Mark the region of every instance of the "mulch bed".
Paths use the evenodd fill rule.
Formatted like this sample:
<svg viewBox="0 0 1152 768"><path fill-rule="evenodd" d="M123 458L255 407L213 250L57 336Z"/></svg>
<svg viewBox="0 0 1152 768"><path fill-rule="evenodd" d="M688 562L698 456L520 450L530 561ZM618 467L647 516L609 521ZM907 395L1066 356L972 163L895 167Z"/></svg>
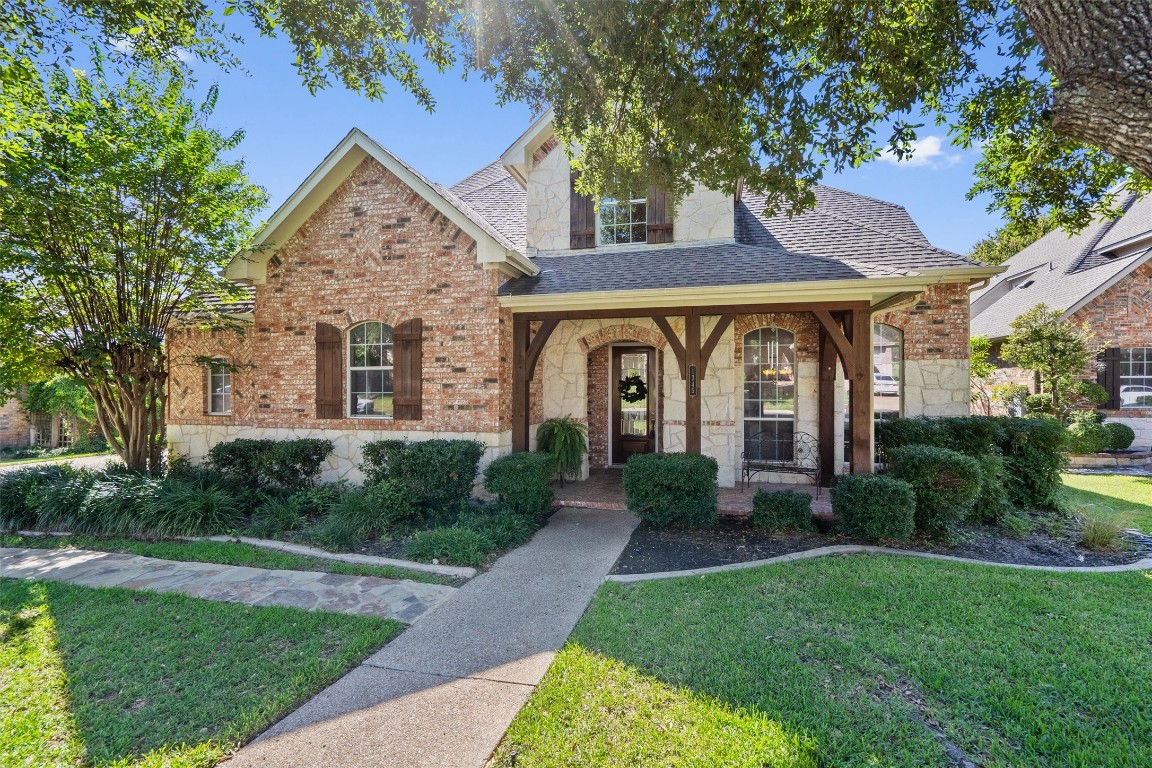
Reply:
<svg viewBox="0 0 1152 768"><path fill-rule="evenodd" d="M643 522L637 528L612 570L612 574L629 574L684 570L758 560L827 546L866 543L843 535L815 533L785 533L771 534L752 528L749 518L722 518L716 528L693 530L671 527L660 531ZM1074 523L1069 523L1064 530L1053 533L1038 531L1022 536L1009 536L999 529L987 526L961 526L948 544L920 539L891 544L892 548L936 553L1000 563L1066 566L1093 566L1127 564L1148 555L1143 548L1112 552L1092 552L1076 544L1078 531Z"/></svg>

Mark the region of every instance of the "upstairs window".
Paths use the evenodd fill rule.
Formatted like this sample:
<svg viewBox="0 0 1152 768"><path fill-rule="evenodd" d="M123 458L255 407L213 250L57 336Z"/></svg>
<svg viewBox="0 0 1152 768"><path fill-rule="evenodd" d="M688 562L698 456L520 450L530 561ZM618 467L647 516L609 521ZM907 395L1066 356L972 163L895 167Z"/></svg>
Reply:
<svg viewBox="0 0 1152 768"><path fill-rule="evenodd" d="M378 322L367 322L353 327L348 335L349 389L348 407L350 417L392 417L394 388L393 379L393 328Z"/></svg>
<svg viewBox="0 0 1152 768"><path fill-rule="evenodd" d="M222 362L214 362L209 365L208 380L209 387L208 392L208 413L214 415L226 415L231 413L231 371L228 365Z"/></svg>
<svg viewBox="0 0 1152 768"><path fill-rule="evenodd" d="M647 243L647 199L643 197L636 197L626 200L607 198L601 201L598 216L598 244L605 245L640 243Z"/></svg>

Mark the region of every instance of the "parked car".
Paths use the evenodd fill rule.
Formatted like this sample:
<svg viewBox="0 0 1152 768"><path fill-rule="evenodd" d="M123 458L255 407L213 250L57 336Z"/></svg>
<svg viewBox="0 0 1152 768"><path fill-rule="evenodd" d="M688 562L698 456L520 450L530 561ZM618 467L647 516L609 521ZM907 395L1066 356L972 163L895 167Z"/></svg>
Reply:
<svg viewBox="0 0 1152 768"><path fill-rule="evenodd" d="M1142 385L1124 385L1120 387L1120 393L1121 407L1152 407L1152 386Z"/></svg>
<svg viewBox="0 0 1152 768"><path fill-rule="evenodd" d="M874 393L878 395L899 395L899 383L892 375L882 373L878 368L874 367Z"/></svg>

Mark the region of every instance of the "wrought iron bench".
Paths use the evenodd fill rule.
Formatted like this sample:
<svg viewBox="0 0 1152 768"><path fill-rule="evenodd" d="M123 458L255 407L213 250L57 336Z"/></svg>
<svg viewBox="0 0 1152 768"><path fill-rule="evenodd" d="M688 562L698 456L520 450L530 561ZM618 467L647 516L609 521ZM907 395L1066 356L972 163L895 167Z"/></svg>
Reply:
<svg viewBox="0 0 1152 768"><path fill-rule="evenodd" d="M765 430L745 441L745 450L741 454L741 491L750 484L753 476L763 472L767 472L804 475L813 479L816 487L816 498L819 498L821 473L819 447L816 439L805 432L794 432L790 438L778 436L775 430Z"/></svg>

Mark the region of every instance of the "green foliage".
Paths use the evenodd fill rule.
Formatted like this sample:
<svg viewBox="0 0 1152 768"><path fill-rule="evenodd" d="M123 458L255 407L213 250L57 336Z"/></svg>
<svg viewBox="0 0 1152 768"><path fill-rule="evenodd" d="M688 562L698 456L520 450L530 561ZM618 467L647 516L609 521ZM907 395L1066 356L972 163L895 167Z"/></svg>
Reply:
<svg viewBox="0 0 1152 768"><path fill-rule="evenodd" d="M1109 435L1107 450L1122 451L1127 449L1131 446L1135 439L1135 433L1133 429L1127 425L1119 422L1106 422L1104 426Z"/></svg>
<svg viewBox="0 0 1152 768"><path fill-rule="evenodd" d="M188 536L221 534L235 530L242 518L242 511L238 499L208 474L190 478L170 476L160 484L148 505L148 517L145 526L149 533L161 536Z"/></svg>
<svg viewBox="0 0 1152 768"><path fill-rule="evenodd" d="M1024 369L1036 372L1040 379L1042 393L1051 397L1051 412L1026 404L1030 412L1051 413L1064 419L1079 398L1092 397L1091 388L1076 384L1077 377L1087 370L1103 347L1088 323L1074 323L1063 320L1063 310L1051 309L1041 303L1021 314L1010 323L1012 331L1001 347L1001 357Z"/></svg>
<svg viewBox="0 0 1152 768"><path fill-rule="evenodd" d="M1115 522L1090 518L1085 522L1080 535L1080 544L1086 548L1095 551L1107 551L1119 549L1120 544L1120 528Z"/></svg>
<svg viewBox="0 0 1152 768"><path fill-rule="evenodd" d="M540 519L550 510L554 494L552 479L556 469L555 459L551 454L519 452L497 458L484 469L484 484L487 491L499 497L502 502L520 514Z"/></svg>
<svg viewBox="0 0 1152 768"><path fill-rule="evenodd" d="M789 490L771 492L757 490L753 500L752 523L754 527L772 532L794 530L799 532L814 529L811 517L812 497L807 493Z"/></svg>
<svg viewBox="0 0 1152 768"><path fill-rule="evenodd" d="M895 450L890 454L893 462L890 472L894 478L907 482L913 489L916 502L915 524L918 530L931 536L945 536L952 525L966 518L971 512L980 494L983 482L980 464L977 460L957 451L930 445L908 445Z"/></svg>
<svg viewBox="0 0 1152 768"><path fill-rule="evenodd" d="M575 478L580 472L584 455L587 451L587 426L570 416L546 419L538 426L536 435L538 443L538 450L551 455L555 461L556 468L563 476Z"/></svg>
<svg viewBox="0 0 1152 768"><path fill-rule="evenodd" d="M1005 491L1006 466L1002 456L992 453L980 456L974 458L979 463L981 476L980 489L973 510L977 518L988 523L998 523L1013 510Z"/></svg>
<svg viewBox="0 0 1152 768"><path fill-rule="evenodd" d="M1108 448L1112 435L1104 425L1091 421L1074 421L1067 427L1066 436L1068 450L1075 454L1089 454L1101 452Z"/></svg>
<svg viewBox="0 0 1152 768"><path fill-rule="evenodd" d="M631 456L623 469L623 483L629 508L647 522L659 529L673 523L692 528L707 527L715 524L717 511L717 484L718 464L712 457L685 453L650 453Z"/></svg>
<svg viewBox="0 0 1152 768"><path fill-rule="evenodd" d="M1048 216L1041 216L1034 219L1023 220L1007 224L975 243L967 256L992 265L999 265L1039 239L1054 228Z"/></svg>
<svg viewBox="0 0 1152 768"><path fill-rule="evenodd" d="M426 520L439 523L452 519L471 495L479 464L485 450L484 444L477 441L463 440L432 439L426 441L410 442L391 440L374 441L364 445L362 467L369 485L388 479L399 481L420 501Z"/></svg>
<svg viewBox="0 0 1152 768"><path fill-rule="evenodd" d="M245 529L245 534L258 538L275 538L281 534L297 530L305 523L305 518L300 512L298 505L293 502L294 497L282 498L274 495L265 499L252 515Z"/></svg>
<svg viewBox="0 0 1152 768"><path fill-rule="evenodd" d="M33 527L39 515L37 496L40 490L71 477L74 473L71 467L60 464L29 467L0 474L0 529L16 530Z"/></svg>
<svg viewBox="0 0 1152 768"><path fill-rule="evenodd" d="M972 400L981 410L984 415L991 415L992 393L990 378L996 369L996 365L991 358L992 342L987 336L977 335L970 338L970 381L973 392Z"/></svg>
<svg viewBox="0 0 1152 768"><path fill-rule="evenodd" d="M207 465L237 482L294 491L310 487L314 484L323 464L334 448L331 440L302 438L280 441L265 439L239 439L215 444L208 450Z"/></svg>
<svg viewBox="0 0 1152 768"><path fill-rule="evenodd" d="M58 374L46 380L28 384L18 398L24 410L31 413L46 414L62 414L70 418L90 423L95 417L95 402L83 384L67 376Z"/></svg>
<svg viewBox="0 0 1152 768"><path fill-rule="evenodd" d="M480 534L490 541L495 549L507 549L519 546L527 542L538 529L540 525L539 518L519 513L497 504L472 505L460 515L455 524L456 526L466 528Z"/></svg>
<svg viewBox="0 0 1152 768"><path fill-rule="evenodd" d="M77 514L82 508L89 492L99 477L98 473L87 470L79 470L74 472L62 474L52 481L40 485L33 495L36 517L31 529L39 531L52 532L74 531Z"/></svg>
<svg viewBox="0 0 1152 768"><path fill-rule="evenodd" d="M415 561L428 563L434 560L450 565L478 567L482 565L494 549L494 544L487 536L474 530L457 526L452 526L433 529L419 532L406 543L404 550L405 556Z"/></svg>
<svg viewBox="0 0 1152 768"><path fill-rule="evenodd" d="M147 475L134 473L114 474L104 473L91 487L78 514L72 532L102 535L123 536L139 535L148 531L150 524L154 523L153 513L153 502L159 492L161 480Z"/></svg>
<svg viewBox="0 0 1152 768"><path fill-rule="evenodd" d="M912 486L901 480L885 475L862 475L840 475L831 490L833 512L839 516L843 528L849 535L869 541L902 540L909 538L915 530L916 499Z"/></svg>

